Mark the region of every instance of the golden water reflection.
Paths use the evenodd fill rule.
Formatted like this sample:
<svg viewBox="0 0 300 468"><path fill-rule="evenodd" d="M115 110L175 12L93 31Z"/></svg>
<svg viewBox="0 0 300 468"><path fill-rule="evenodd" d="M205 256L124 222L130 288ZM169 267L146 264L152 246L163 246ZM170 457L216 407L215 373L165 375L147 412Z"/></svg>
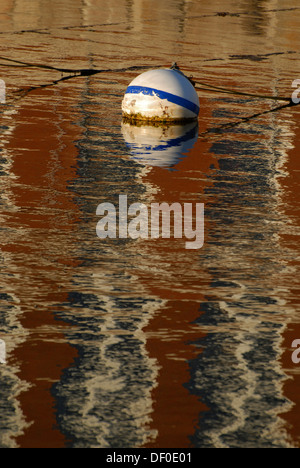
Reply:
<svg viewBox="0 0 300 468"><path fill-rule="evenodd" d="M277 1L213 1L155 2L155 8L144 0L129 2L99 1L30 2L2 0L0 10L2 56L69 69L117 69L114 73L67 77L54 70L15 66L0 62L7 90L7 103L1 108L0 175L1 203L0 338L5 344L5 363L0 363L0 447L299 447L299 370L291 361L291 342L299 337L299 208L298 107L267 113L273 103L227 95L200 92L201 111L197 125L172 128L133 128L122 123L121 104L124 90L138 71L116 71L131 66L169 66L175 59L188 74L211 84L271 95L289 95L298 57L299 6L292 0L280 6ZM117 203L120 194L127 194L131 203L205 203L205 245L200 251L186 251L184 239L121 239L100 241L96 235L96 207L103 202ZM262 113L246 123L245 117Z"/></svg>

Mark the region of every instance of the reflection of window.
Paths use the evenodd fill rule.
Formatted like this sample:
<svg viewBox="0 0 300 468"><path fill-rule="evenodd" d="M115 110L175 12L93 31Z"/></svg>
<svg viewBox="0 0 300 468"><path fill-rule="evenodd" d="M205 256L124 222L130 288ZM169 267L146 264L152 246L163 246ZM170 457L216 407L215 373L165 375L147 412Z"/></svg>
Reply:
<svg viewBox="0 0 300 468"><path fill-rule="evenodd" d="M6 345L4 341L0 339L0 364L5 364L6 362Z"/></svg>
<svg viewBox="0 0 300 468"><path fill-rule="evenodd" d="M6 86L4 81L0 79L0 104L4 104L6 101Z"/></svg>

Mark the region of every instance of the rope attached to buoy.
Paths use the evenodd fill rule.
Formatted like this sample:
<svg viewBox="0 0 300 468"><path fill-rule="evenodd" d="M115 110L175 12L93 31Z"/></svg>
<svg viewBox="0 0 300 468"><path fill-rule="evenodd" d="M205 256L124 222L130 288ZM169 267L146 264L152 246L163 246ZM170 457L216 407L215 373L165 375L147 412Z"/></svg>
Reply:
<svg viewBox="0 0 300 468"><path fill-rule="evenodd" d="M149 66L133 66L117 69L74 69L62 68L36 63L31 63L0 56L0 60L12 63L11 66L22 68L29 67L56 71L62 73L67 73L73 76L69 77L90 76L102 73L117 73L138 70L144 70L149 69ZM292 98L289 98L281 96L273 96L250 93L217 86L209 84L208 83L196 80L191 76L189 79L194 86L196 90L216 93L227 94L235 96L240 96L249 97L257 99L288 102L291 107L299 104L293 102ZM170 68L180 70L175 61ZM0 66L6 66L6 65L0 63ZM61 80L57 80L58 83Z"/></svg>
<svg viewBox="0 0 300 468"><path fill-rule="evenodd" d="M211 92L215 92L235 95L239 95L249 97L279 101L291 102L291 98L289 98L278 96L272 96L256 94L243 92L213 85L203 82L194 80L193 76L187 77L191 83L192 83L196 90L202 90ZM180 69L176 62L173 62L171 68L180 71Z"/></svg>
<svg viewBox="0 0 300 468"><path fill-rule="evenodd" d="M114 69L76 69L60 68L48 65L41 64L37 63L31 63L8 58L6 57L0 56L0 60L7 61L16 64L10 66L15 66L21 68L36 68L56 71L62 73L66 73L73 74L76 76L90 76L101 73L112 72L121 72L138 70L149 69L149 66L132 66L124 68ZM4 64L0 64L0 66L7 66Z"/></svg>
<svg viewBox="0 0 300 468"><path fill-rule="evenodd" d="M220 87L197 81L193 80L195 84L195 89L198 90L203 90L211 92L215 92L234 95L239 95L247 97L251 97L259 99L270 100L281 101L290 102L292 98L288 98L280 96L273 96L256 94L243 92L226 88ZM199 85L201 86L196 86Z"/></svg>

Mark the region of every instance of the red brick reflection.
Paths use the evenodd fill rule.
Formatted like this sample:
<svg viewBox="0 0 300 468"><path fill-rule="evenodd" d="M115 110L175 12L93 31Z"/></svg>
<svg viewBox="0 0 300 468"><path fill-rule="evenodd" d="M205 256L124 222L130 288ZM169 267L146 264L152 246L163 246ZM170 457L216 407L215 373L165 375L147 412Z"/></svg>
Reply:
<svg viewBox="0 0 300 468"><path fill-rule="evenodd" d="M31 424L22 436L18 437L17 442L22 448L54 448L65 447L66 440L56 427L55 402L51 394L51 386L61 378L63 369L71 365L76 354L75 350L63 340L63 324L59 323L61 333L55 318L53 304L64 302L67 298L59 281L63 274L64 282L68 281L66 266L71 267L69 271L70 278L78 263L69 248L68 234L72 231L76 209L67 190L68 181L75 177L76 151L73 142L79 137L79 129L63 119L65 110L64 104L72 90L61 90L61 105L51 106L53 89L32 92L30 99L24 100L18 111L18 123L7 146L15 154L12 170L18 181L12 188L13 195L18 211L14 213L13 223L27 229L25 238L10 239L2 250L11 253L11 264L6 267L16 270L23 276L20 281L16 281L15 293L19 300L22 313L18 318L23 327L30 332L26 341L15 350L13 357L20 369L19 378L30 384L30 388L19 396L22 411L27 422ZM57 221L53 207L57 207L59 216L61 207L67 212L72 211L73 218L64 218L60 225L60 235L58 241L51 237L50 231ZM38 100L41 93L43 98Z"/></svg>

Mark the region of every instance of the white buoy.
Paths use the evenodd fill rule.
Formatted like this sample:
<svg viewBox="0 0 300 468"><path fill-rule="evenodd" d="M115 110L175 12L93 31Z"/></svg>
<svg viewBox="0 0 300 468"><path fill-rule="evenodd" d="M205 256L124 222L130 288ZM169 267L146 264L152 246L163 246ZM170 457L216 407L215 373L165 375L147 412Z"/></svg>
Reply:
<svg viewBox="0 0 300 468"><path fill-rule="evenodd" d="M132 121L175 122L182 122L188 120L196 120L198 116L200 107L198 95L192 83L178 68L176 65L169 69L156 69L145 72L134 79L129 85L126 91L122 104L123 117Z"/></svg>

